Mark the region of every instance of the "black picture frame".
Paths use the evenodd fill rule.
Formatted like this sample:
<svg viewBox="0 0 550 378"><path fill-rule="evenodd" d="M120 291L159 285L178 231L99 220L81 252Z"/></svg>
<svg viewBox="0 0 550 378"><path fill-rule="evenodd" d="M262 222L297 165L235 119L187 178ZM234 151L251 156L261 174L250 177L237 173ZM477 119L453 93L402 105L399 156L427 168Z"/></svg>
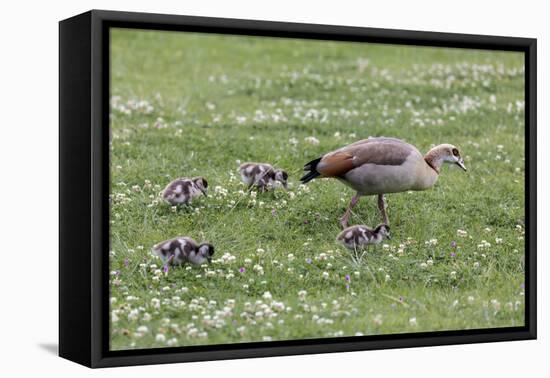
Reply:
<svg viewBox="0 0 550 378"><path fill-rule="evenodd" d="M535 339L537 326L536 303L536 39L320 25L213 18L93 10L59 22L59 186L59 356L90 367L102 367L289 355L486 342ZM108 316L108 254L109 132L109 31L111 27L313 39L368 42L477 49L517 51L525 53L525 148L526 180L525 184L526 224L525 247L525 327L520 327L334 338L326 339L281 341L210 346L198 346L116 351L109 351Z"/></svg>

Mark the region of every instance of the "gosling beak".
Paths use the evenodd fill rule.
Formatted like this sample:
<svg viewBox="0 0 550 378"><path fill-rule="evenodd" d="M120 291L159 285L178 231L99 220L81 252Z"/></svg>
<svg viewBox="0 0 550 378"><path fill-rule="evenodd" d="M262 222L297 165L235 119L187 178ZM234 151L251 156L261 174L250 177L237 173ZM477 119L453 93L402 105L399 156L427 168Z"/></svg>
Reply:
<svg viewBox="0 0 550 378"><path fill-rule="evenodd" d="M388 234L386 236L388 240L391 240L391 236L392 235Z"/></svg>
<svg viewBox="0 0 550 378"><path fill-rule="evenodd" d="M467 171L467 168L465 167L463 159L461 159L457 161L456 164L457 165L465 171Z"/></svg>
<svg viewBox="0 0 550 378"><path fill-rule="evenodd" d="M200 189L204 196L207 197L207 194L206 189Z"/></svg>
<svg viewBox="0 0 550 378"><path fill-rule="evenodd" d="M283 182L282 184L284 189L287 190L288 190L288 183L287 182Z"/></svg>

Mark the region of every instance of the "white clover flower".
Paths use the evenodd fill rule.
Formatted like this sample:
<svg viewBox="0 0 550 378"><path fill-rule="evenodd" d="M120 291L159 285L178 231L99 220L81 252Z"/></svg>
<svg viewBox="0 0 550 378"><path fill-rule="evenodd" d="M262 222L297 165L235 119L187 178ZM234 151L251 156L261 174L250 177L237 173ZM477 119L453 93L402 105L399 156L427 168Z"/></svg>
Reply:
<svg viewBox="0 0 550 378"><path fill-rule="evenodd" d="M110 299L110 303L113 304L117 302L117 298L115 297L111 297Z"/></svg>
<svg viewBox="0 0 550 378"><path fill-rule="evenodd" d="M229 264L233 263L236 259L237 258L233 255L229 253L225 253L221 256L221 260L223 264Z"/></svg>
<svg viewBox="0 0 550 378"><path fill-rule="evenodd" d="M265 250L263 248L259 248L255 251L259 254L261 254L265 253Z"/></svg>
<svg viewBox="0 0 550 378"><path fill-rule="evenodd" d="M473 303L475 299L474 298L473 296L468 296L467 299L468 303L471 304Z"/></svg>
<svg viewBox="0 0 550 378"><path fill-rule="evenodd" d="M147 333L148 331L149 330L147 326L143 325L137 328L137 332L143 333Z"/></svg>
<svg viewBox="0 0 550 378"><path fill-rule="evenodd" d="M288 142L292 145L295 146L298 144L298 140L296 138L292 137L293 138L290 138Z"/></svg>
<svg viewBox="0 0 550 378"><path fill-rule="evenodd" d="M409 320L409 324L414 327L417 326L417 321L416 317L411 317Z"/></svg>
<svg viewBox="0 0 550 378"><path fill-rule="evenodd" d="M322 273L322 278L324 279L328 279L329 277L329 273L325 271Z"/></svg>
<svg viewBox="0 0 550 378"><path fill-rule="evenodd" d="M432 266L434 263L432 259L428 259L426 262L428 266Z"/></svg>
<svg viewBox="0 0 550 378"><path fill-rule="evenodd" d="M320 253L316 258L316 260L320 261L324 261L328 259L328 255L325 253Z"/></svg>
<svg viewBox="0 0 550 378"><path fill-rule="evenodd" d="M290 253L287 257L289 262L293 262L291 261L295 260L295 258L294 254Z"/></svg>
<svg viewBox="0 0 550 378"><path fill-rule="evenodd" d="M423 262L423 263L420 264L420 268L425 269L429 266L427 264Z"/></svg>
<svg viewBox="0 0 550 378"><path fill-rule="evenodd" d="M487 240L482 240L480 244L477 245L477 247L480 251L481 250L487 249L491 247L491 244L486 241Z"/></svg>
<svg viewBox="0 0 550 378"><path fill-rule="evenodd" d="M434 238L432 239L431 239L425 242L425 245L430 246L436 246L438 244L438 240Z"/></svg>
<svg viewBox="0 0 550 378"><path fill-rule="evenodd" d="M264 274L264 270L262 266L258 264L257 264L255 265L254 265L253 269L258 275L262 275Z"/></svg>
<svg viewBox="0 0 550 378"><path fill-rule="evenodd" d="M298 296L301 301L304 301L306 297L307 293L305 290L301 290L298 292Z"/></svg>
<svg viewBox="0 0 550 378"><path fill-rule="evenodd" d="M147 312L143 314L142 320L146 322L150 321L152 317L149 313L148 314Z"/></svg>
<svg viewBox="0 0 550 378"><path fill-rule="evenodd" d="M115 312L114 310L111 314L111 322L114 323L118 322L119 320L119 318Z"/></svg>
<svg viewBox="0 0 550 378"><path fill-rule="evenodd" d="M160 308L160 300L157 298L152 298L151 300L151 304L153 308L158 309Z"/></svg>
<svg viewBox="0 0 550 378"><path fill-rule="evenodd" d="M175 346L177 344L177 340L176 338L172 338L170 339L165 343L169 346Z"/></svg>
<svg viewBox="0 0 550 378"><path fill-rule="evenodd" d="M500 244L504 241L503 240L502 238L497 238L499 237L495 238L495 242L496 244Z"/></svg>
<svg viewBox="0 0 550 378"><path fill-rule="evenodd" d="M467 231L459 229L457 231L457 236L460 237L467 237L468 234Z"/></svg>
<svg viewBox="0 0 550 378"><path fill-rule="evenodd" d="M382 325L383 321L382 316L381 314L377 314L373 319L374 324L377 326L378 326Z"/></svg>
<svg viewBox="0 0 550 378"><path fill-rule="evenodd" d="M156 342L160 342L164 343L166 340L166 338L164 334L160 333L155 336L155 340Z"/></svg>
<svg viewBox="0 0 550 378"><path fill-rule="evenodd" d="M305 138L304 137L304 141L309 144L314 145L319 145L320 141L316 138L312 136L310 136Z"/></svg>
<svg viewBox="0 0 550 378"><path fill-rule="evenodd" d="M477 262L474 262L473 267L475 268L479 268L480 265L479 262L475 261Z"/></svg>
<svg viewBox="0 0 550 378"><path fill-rule="evenodd" d="M265 300L271 300L272 298L272 296L270 292L267 291L263 293L262 298Z"/></svg>
<svg viewBox="0 0 550 378"><path fill-rule="evenodd" d="M275 301L273 301L272 306L273 309L280 312L285 310L285 307L284 303Z"/></svg>
<svg viewBox="0 0 550 378"><path fill-rule="evenodd" d="M196 328L194 327L190 327L187 332L187 336L193 338L198 336L199 330Z"/></svg>
<svg viewBox="0 0 550 378"><path fill-rule="evenodd" d="M208 333L204 331L203 332L199 332L197 335L198 338L200 338L204 339L208 337Z"/></svg>
<svg viewBox="0 0 550 378"><path fill-rule="evenodd" d="M455 279L456 279L457 272L455 271L451 271L450 274L450 278L454 280Z"/></svg>
<svg viewBox="0 0 550 378"><path fill-rule="evenodd" d="M129 321L134 321L138 319L139 313L139 309L133 309L128 313L128 317L127 315Z"/></svg>

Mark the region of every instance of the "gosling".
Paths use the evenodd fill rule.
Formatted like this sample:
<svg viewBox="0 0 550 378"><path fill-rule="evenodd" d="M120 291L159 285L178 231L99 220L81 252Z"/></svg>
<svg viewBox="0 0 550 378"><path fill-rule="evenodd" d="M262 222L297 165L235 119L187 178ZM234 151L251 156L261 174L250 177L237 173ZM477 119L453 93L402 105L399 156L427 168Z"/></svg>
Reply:
<svg viewBox="0 0 550 378"><path fill-rule="evenodd" d="M211 263L214 252L214 246L207 242L201 242L200 244L191 238L181 236L158 243L152 247L152 252L161 258L164 264L177 265L181 265L185 263L189 263L195 265L201 265L207 263Z"/></svg>
<svg viewBox="0 0 550 378"><path fill-rule="evenodd" d="M208 182L202 177L190 178L178 178L169 183L162 192L162 196L165 201L172 205L184 204L188 206L192 199L201 195L202 193L205 197L207 193Z"/></svg>
<svg viewBox="0 0 550 378"><path fill-rule="evenodd" d="M264 192L276 186L278 182L287 190L287 184L288 176L287 172L281 169L275 169L272 165L265 163L249 163L244 163L239 166L238 171L240 174L243 182L247 185L249 190L252 186L256 186L260 192Z"/></svg>
<svg viewBox="0 0 550 378"><path fill-rule="evenodd" d="M365 248L369 245L381 243L385 238L390 239L390 227L385 224L379 224L374 230L364 225L356 225L346 228L337 236L336 240L350 250L355 250Z"/></svg>

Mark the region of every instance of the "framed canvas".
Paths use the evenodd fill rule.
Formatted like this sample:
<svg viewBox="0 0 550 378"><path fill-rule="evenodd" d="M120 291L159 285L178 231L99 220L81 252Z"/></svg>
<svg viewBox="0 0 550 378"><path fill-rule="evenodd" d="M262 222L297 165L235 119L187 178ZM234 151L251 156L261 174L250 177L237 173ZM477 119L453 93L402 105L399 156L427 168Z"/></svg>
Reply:
<svg viewBox="0 0 550 378"><path fill-rule="evenodd" d="M60 22L60 198L59 355L90 367L100 367L531 339L536 338L536 39L102 11L94 10Z"/></svg>

